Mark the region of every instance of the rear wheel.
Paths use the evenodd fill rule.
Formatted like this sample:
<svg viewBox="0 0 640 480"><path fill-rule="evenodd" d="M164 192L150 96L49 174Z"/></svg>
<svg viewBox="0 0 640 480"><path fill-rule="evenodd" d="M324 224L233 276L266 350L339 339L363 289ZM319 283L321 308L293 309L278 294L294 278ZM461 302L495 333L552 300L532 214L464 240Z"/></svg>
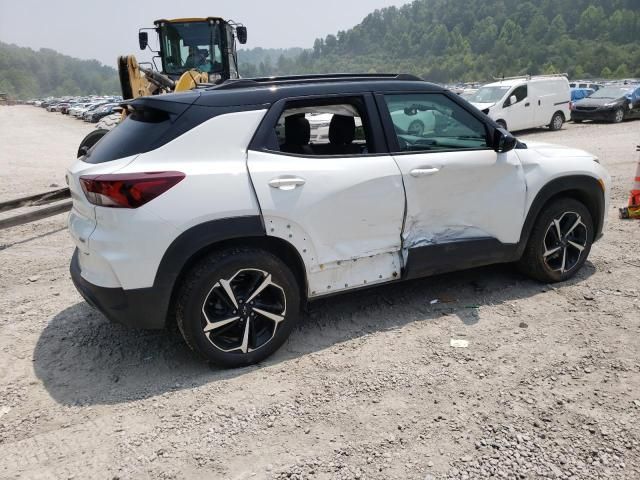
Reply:
<svg viewBox="0 0 640 480"><path fill-rule="evenodd" d="M561 129L563 125L564 121L564 117L560 112L556 112L553 116L549 125L549 129L552 131L556 131Z"/></svg>
<svg viewBox="0 0 640 480"><path fill-rule="evenodd" d="M237 248L217 252L202 260L186 277L178 292L176 307L176 318L178 326L190 348L207 360L224 367L238 367L257 363L272 354L285 342L298 318L300 310L300 295L295 276L283 262L271 253L259 249Z"/></svg>
<svg viewBox="0 0 640 480"><path fill-rule="evenodd" d="M582 267L590 252L594 236L593 222L589 210L579 201L569 198L561 198L545 206L535 223L523 256L518 264L520 270L532 277L543 282L555 282L564 281L570 278Z"/></svg>

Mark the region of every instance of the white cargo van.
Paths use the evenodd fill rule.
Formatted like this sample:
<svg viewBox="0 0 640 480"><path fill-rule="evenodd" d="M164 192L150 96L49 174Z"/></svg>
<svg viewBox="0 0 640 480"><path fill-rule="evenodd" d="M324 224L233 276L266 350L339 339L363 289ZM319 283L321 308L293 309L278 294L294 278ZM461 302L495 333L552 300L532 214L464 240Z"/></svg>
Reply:
<svg viewBox="0 0 640 480"><path fill-rule="evenodd" d="M541 76L509 78L483 86L467 100L498 123L511 131L547 126L552 130L558 130L570 117L570 104L571 96L569 83L566 77L562 75L546 75Z"/></svg>

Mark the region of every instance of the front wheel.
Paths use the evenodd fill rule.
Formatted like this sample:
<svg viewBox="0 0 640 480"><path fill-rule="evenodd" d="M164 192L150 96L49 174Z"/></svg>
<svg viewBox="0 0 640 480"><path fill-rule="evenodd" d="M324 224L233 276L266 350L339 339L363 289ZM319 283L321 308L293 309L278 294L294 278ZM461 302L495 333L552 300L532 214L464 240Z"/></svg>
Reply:
<svg viewBox="0 0 640 480"><path fill-rule="evenodd" d="M614 113L613 119L613 123L621 123L624 119L624 111L622 108L618 108Z"/></svg>
<svg viewBox="0 0 640 480"><path fill-rule="evenodd" d="M257 363L273 353L285 342L298 318L300 310L300 290L294 274L279 258L266 251L250 248L235 248L214 253L202 260L186 277L178 292L176 307L176 318L179 329L190 348L207 360L223 367L239 367Z"/></svg>
<svg viewBox="0 0 640 480"><path fill-rule="evenodd" d="M589 211L581 202L571 198L561 198L545 206L535 223L523 255L518 265L521 271L534 278L543 282L557 282L564 281L572 277L582 267L590 252L594 236L593 220Z"/></svg>
<svg viewBox="0 0 640 480"><path fill-rule="evenodd" d="M561 113L557 112L553 115L553 116L549 125L549 129L552 131L556 131L561 129L563 125L564 121L564 117Z"/></svg>

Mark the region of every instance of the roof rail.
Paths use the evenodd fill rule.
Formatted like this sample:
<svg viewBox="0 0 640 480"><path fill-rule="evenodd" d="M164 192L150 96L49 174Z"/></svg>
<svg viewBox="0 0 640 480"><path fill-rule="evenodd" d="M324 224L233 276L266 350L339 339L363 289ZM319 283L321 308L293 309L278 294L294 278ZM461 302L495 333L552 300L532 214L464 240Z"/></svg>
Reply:
<svg viewBox="0 0 640 480"><path fill-rule="evenodd" d="M525 79L529 80L533 78L561 77L569 77L569 73L559 73L557 74L542 74L536 75L528 74L509 77L492 77L496 81L513 80L518 79Z"/></svg>
<svg viewBox="0 0 640 480"><path fill-rule="evenodd" d="M221 90L241 88L247 88L265 85L272 85L306 83L331 82L337 80L348 81L354 81L367 80L372 81L393 80L416 81L424 81L415 75L405 74L382 74L360 73L335 73L333 74L316 74L266 77L227 80L220 84L209 88L211 90Z"/></svg>

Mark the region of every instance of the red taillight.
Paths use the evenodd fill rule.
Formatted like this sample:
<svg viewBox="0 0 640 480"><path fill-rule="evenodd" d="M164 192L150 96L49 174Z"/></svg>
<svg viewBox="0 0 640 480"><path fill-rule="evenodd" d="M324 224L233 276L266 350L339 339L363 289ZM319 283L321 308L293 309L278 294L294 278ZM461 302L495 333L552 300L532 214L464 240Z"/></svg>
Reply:
<svg viewBox="0 0 640 480"><path fill-rule="evenodd" d="M574 102L570 102L569 105L570 110L573 111L574 109Z"/></svg>
<svg viewBox="0 0 640 480"><path fill-rule="evenodd" d="M167 191L185 178L185 173L172 171L170 172L158 172L123 174L111 174L87 176L80 176L80 182L83 190L89 202L97 206L120 208L138 208Z"/></svg>

